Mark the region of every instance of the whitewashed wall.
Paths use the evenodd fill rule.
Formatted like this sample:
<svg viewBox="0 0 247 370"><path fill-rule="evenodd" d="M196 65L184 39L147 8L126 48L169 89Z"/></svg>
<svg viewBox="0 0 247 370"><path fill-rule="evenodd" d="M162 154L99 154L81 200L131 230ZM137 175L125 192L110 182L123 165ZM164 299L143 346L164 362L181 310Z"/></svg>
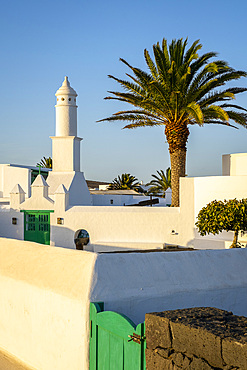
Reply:
<svg viewBox="0 0 247 370"><path fill-rule="evenodd" d="M165 243L201 249L223 249L230 246L233 236L232 232L224 232L216 236L210 235L202 237L198 234L195 225L197 215L201 208L214 199L247 198L247 176L211 176L213 177L185 178L180 178L180 190L181 206L176 208L168 207L160 207L82 206L62 207L61 199L54 204L41 197L31 198L20 205L20 209L33 209L37 210L54 208L55 212L51 214L51 245L56 245L68 248L75 248L74 239L75 232L79 229L85 229L89 232L91 244L104 245L119 248L148 248L148 243L151 248L160 247ZM23 216L18 212L1 212L0 236L23 238ZM16 225L11 225L11 217L17 217L20 222ZM239 239L243 244L247 246L247 234ZM56 218L63 218L63 224L58 226Z"/></svg>
<svg viewBox="0 0 247 370"><path fill-rule="evenodd" d="M28 365L38 370L49 370L88 369L88 354L89 332L88 325L90 288L96 255L92 253L51 247L34 243L0 238L0 286L1 294L0 317L0 347L12 354Z"/></svg>
<svg viewBox="0 0 247 370"><path fill-rule="evenodd" d="M247 316L247 249L233 250L218 250L174 252L169 252L100 254L96 259L93 283L90 301L104 301L106 310L111 310L124 313L136 323L144 321L146 312L150 312L193 307L215 307L231 311L235 314Z"/></svg>
<svg viewBox="0 0 247 370"><path fill-rule="evenodd" d="M18 212L14 210L10 209L6 210L1 210L0 215L0 237L13 238L20 240L24 240L24 213ZM12 217L17 218L17 225L13 225L12 222Z"/></svg>
<svg viewBox="0 0 247 370"><path fill-rule="evenodd" d="M0 164L0 197L9 197L12 190L17 183L19 183L25 192L26 193L26 197L30 196L31 174L31 170L27 168L17 167L13 166L15 165Z"/></svg>
<svg viewBox="0 0 247 370"><path fill-rule="evenodd" d="M140 201L150 199L150 198L140 196L134 197L132 196L134 195L123 195L105 194L92 194L93 201L93 205L96 206L111 206L109 205L116 206L123 206L126 204L138 203ZM110 202L113 201L113 203Z"/></svg>
<svg viewBox="0 0 247 370"><path fill-rule="evenodd" d="M66 212L54 212L51 216L51 222L53 225L51 229L51 240L54 245L63 246L70 248L74 248L74 234L77 229L86 229L90 236L90 241L92 244L97 243L117 242L160 243L171 242L176 243L178 235L170 235L173 229L178 230L180 222L180 210L175 208L147 207L95 207L72 207ZM56 225L58 217L65 219L63 225Z"/></svg>
<svg viewBox="0 0 247 370"><path fill-rule="evenodd" d="M148 248L148 243L157 243L161 244L165 243L201 249L223 249L229 246L234 237L232 232L224 232L216 236L210 235L203 237L199 235L195 226L196 218L201 208L214 199L223 199L243 198L247 197L247 176L211 176L213 177L182 178L180 186L181 203L180 208L162 207L71 207L65 212L56 212L50 216L53 224L51 240L54 245L65 246L70 248L74 247L73 241L75 231L79 229L86 229L90 235L90 242L93 244L107 244L113 246L114 242L117 250L120 246L119 242L126 244L127 248L132 242L132 247L137 248L140 242L140 249L147 243L144 248ZM64 218L64 225L56 225L57 216ZM247 244L247 234L239 239L244 245ZM171 233L173 229L176 233Z"/></svg>
<svg viewBox="0 0 247 370"><path fill-rule="evenodd" d="M136 323L143 321L146 312L201 306L207 306L230 310L235 314L247 316L247 249L233 250L211 251L100 254L41 245L36 243L0 238L0 287L1 291L0 320L0 346L27 364L38 370L88 369L89 321L89 301L104 301L105 309L124 313Z"/></svg>
<svg viewBox="0 0 247 370"><path fill-rule="evenodd" d="M93 201L93 205L96 206L122 206L134 204L138 204L139 202L144 201L150 200L150 196L146 196L142 195L142 196L125 195L103 194L92 194ZM152 206L166 206L167 204L171 205L171 191L167 191L166 194L166 198L157 198L159 199L159 203ZM113 203L110 203L112 199Z"/></svg>
<svg viewBox="0 0 247 370"><path fill-rule="evenodd" d="M247 153L237 153L233 154L230 154L222 155L222 175L225 176L243 176L247 175Z"/></svg>

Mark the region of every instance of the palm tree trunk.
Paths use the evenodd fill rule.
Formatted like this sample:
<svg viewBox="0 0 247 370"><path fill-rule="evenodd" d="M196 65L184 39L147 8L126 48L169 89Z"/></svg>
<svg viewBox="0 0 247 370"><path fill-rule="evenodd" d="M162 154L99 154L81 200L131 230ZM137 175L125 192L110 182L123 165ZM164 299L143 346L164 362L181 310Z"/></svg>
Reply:
<svg viewBox="0 0 247 370"><path fill-rule="evenodd" d="M186 150L183 150L179 149L170 154L171 166L171 179L172 199L172 206L177 207L179 207L180 202L179 189L179 181L180 177L184 177L185 175L186 154Z"/></svg>
<svg viewBox="0 0 247 370"><path fill-rule="evenodd" d="M179 178L185 176L186 154L186 145L188 138L189 134L189 130L186 123L175 122L171 122L166 125L165 132L166 137L169 145L170 158L171 162L171 178L172 200L172 207L179 207Z"/></svg>

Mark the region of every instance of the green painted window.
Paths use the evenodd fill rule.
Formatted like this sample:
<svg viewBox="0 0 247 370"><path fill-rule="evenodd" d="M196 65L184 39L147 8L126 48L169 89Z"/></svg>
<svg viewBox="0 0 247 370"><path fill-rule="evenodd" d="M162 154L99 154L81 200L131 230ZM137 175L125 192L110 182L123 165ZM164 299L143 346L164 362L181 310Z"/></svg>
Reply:
<svg viewBox="0 0 247 370"><path fill-rule="evenodd" d="M32 241L43 244L50 245L50 213L54 211L26 211L25 209L24 214L24 240L31 241Z"/></svg>

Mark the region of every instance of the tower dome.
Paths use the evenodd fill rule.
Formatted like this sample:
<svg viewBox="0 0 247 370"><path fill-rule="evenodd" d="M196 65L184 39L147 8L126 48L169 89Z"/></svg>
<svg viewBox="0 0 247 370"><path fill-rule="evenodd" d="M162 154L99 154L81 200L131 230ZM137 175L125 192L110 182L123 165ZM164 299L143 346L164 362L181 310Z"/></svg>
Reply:
<svg viewBox="0 0 247 370"><path fill-rule="evenodd" d="M77 97L77 93L76 92L70 85L70 83L67 76L65 76L62 86L58 89L55 95L59 98L60 96L65 95L71 95L75 97Z"/></svg>

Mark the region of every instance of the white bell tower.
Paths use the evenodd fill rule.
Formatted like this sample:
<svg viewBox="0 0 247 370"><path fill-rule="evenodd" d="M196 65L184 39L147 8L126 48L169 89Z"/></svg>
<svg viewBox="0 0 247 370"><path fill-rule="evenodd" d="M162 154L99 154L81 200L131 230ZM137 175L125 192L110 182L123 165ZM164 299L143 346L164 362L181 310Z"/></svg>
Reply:
<svg viewBox="0 0 247 370"><path fill-rule="evenodd" d="M56 136L77 136L77 109L76 100L77 94L73 88L72 89L66 75L64 81L62 85L57 91L55 95L57 97L56 114Z"/></svg>
<svg viewBox="0 0 247 370"><path fill-rule="evenodd" d="M57 102L55 106L56 110L56 136L52 137L52 141L53 171L57 172L72 171L80 171L80 144L81 138L77 137L77 109L76 100L77 94L73 88L71 88L67 75L62 85L56 92Z"/></svg>
<svg viewBox="0 0 247 370"><path fill-rule="evenodd" d="M57 104L55 105L56 113L56 136L51 137L52 141L52 160L53 168L48 177L47 182L49 185L49 195L53 195L56 191L59 185L63 184L69 192L69 205L88 205L92 204L92 199L83 174L80 170L80 143L82 138L77 137L77 109L76 100L77 94L75 90L71 87L67 76L66 76L61 87L57 91L55 95L57 99Z"/></svg>

